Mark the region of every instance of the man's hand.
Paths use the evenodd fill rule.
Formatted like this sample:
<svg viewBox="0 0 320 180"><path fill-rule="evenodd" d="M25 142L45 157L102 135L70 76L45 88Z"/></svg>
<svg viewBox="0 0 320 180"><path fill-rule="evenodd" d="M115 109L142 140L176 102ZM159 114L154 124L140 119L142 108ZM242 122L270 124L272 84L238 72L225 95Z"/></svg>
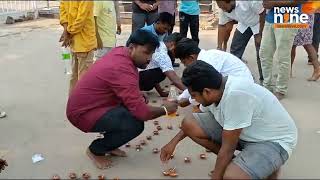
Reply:
<svg viewBox="0 0 320 180"><path fill-rule="evenodd" d="M100 37L100 35L97 39L97 49L103 49L103 43Z"/></svg>
<svg viewBox="0 0 320 180"><path fill-rule="evenodd" d="M121 25L117 25L117 30L116 34L120 35L122 31L121 29Z"/></svg>
<svg viewBox="0 0 320 180"><path fill-rule="evenodd" d="M1 171L5 169L6 166L8 166L7 162L5 160L1 159L0 160L0 174L1 172Z"/></svg>
<svg viewBox="0 0 320 180"><path fill-rule="evenodd" d="M148 104L149 103L149 99L147 94L142 92L142 95L145 100L145 103Z"/></svg>
<svg viewBox="0 0 320 180"><path fill-rule="evenodd" d="M178 108L178 104L177 101L165 101L163 106L167 109L169 115L170 114L171 114L176 112Z"/></svg>
<svg viewBox="0 0 320 180"><path fill-rule="evenodd" d="M59 42L63 42L64 40L64 32L63 32L60 37L59 40Z"/></svg>
<svg viewBox="0 0 320 180"><path fill-rule="evenodd" d="M70 46L72 42L72 38L70 34L66 31L64 31L59 40L59 42L62 42L62 47L68 47Z"/></svg>
<svg viewBox="0 0 320 180"><path fill-rule="evenodd" d="M147 11L147 12L152 11L153 7L152 5L145 3L141 3L139 6L141 9Z"/></svg>
<svg viewBox="0 0 320 180"><path fill-rule="evenodd" d="M190 105L191 104L189 100L190 99L185 98L181 98L178 102L180 107L186 107Z"/></svg>
<svg viewBox="0 0 320 180"><path fill-rule="evenodd" d="M155 10L159 7L157 6L159 5L156 4L152 5L152 7L151 11Z"/></svg>
<svg viewBox="0 0 320 180"><path fill-rule="evenodd" d="M260 47L262 38L262 34L258 33L260 34L256 34L254 37L255 39L255 43L257 47Z"/></svg>
<svg viewBox="0 0 320 180"><path fill-rule="evenodd" d="M166 161L170 160L171 156L173 153L176 147L176 144L175 144L171 142L170 142L161 148L160 159L163 162L168 162Z"/></svg>

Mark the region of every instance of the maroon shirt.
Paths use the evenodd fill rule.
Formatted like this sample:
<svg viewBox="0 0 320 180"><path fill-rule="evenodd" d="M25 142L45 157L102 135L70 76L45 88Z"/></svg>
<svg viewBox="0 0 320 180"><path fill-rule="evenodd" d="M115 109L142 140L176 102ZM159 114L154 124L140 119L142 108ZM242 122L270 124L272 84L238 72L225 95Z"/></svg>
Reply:
<svg viewBox="0 0 320 180"><path fill-rule="evenodd" d="M139 75L137 69L134 64L132 59L129 56L127 47L117 47L112 50L106 55L91 66L87 73L80 79L71 93L67 105L66 113L68 118L73 125L85 132L90 132L99 119L107 112L113 108L121 104L127 108L137 119L145 121L149 119L151 115L148 107L139 89Z"/></svg>

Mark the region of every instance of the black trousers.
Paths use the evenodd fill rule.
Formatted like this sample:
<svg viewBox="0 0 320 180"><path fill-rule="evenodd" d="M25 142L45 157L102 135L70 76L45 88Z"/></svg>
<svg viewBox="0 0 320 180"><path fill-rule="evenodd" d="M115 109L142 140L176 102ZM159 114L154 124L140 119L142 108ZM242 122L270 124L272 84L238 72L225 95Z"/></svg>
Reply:
<svg viewBox="0 0 320 180"><path fill-rule="evenodd" d="M230 49L230 53L236 56L240 59L242 59L242 57L249 41L253 35L251 28L248 28L243 34L238 30L237 29L235 30L231 45ZM260 78L258 79L263 80L263 76L262 71L260 58L259 54L260 48L260 44L255 43L256 48L256 52L257 62L259 73Z"/></svg>
<svg viewBox="0 0 320 180"><path fill-rule="evenodd" d="M156 69L151 69L139 72L139 82L140 90L144 91L148 91L152 90L155 86L164 80L165 80L166 76L165 75L160 68L154 68Z"/></svg>
<svg viewBox="0 0 320 180"><path fill-rule="evenodd" d="M144 129L144 122L137 119L123 106L119 106L104 114L96 124L91 132L99 132L104 134L105 137L94 140L89 147L90 151L94 154L98 156L103 156L107 153L120 147L136 137L142 133Z"/></svg>
<svg viewBox="0 0 320 180"><path fill-rule="evenodd" d="M168 32L169 35L173 33L174 28L175 24L175 19L176 15L174 13L173 18L173 20L171 24L171 28Z"/></svg>
<svg viewBox="0 0 320 180"><path fill-rule="evenodd" d="M185 37L187 37L188 29L190 25L190 30L192 38L192 39L198 43L199 43L199 15L189 15L183 12L179 12L180 26L180 33Z"/></svg>

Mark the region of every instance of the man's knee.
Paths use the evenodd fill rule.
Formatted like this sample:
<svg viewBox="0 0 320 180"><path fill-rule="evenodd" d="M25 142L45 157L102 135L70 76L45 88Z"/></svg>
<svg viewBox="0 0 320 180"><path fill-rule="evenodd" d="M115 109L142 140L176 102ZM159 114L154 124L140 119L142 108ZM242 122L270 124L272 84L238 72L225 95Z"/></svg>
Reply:
<svg viewBox="0 0 320 180"><path fill-rule="evenodd" d="M192 137L196 137L198 136L198 132L197 134L196 130L198 126L197 122L196 121L193 116L194 115L189 115L185 118L184 118L181 124L181 128L182 130L187 136Z"/></svg>
<svg viewBox="0 0 320 180"><path fill-rule="evenodd" d="M224 175L223 174L223 179L251 179L250 175L248 174L244 171L237 165L233 163L230 163L227 168Z"/></svg>
<svg viewBox="0 0 320 180"><path fill-rule="evenodd" d="M129 129L129 133L130 131L134 137L135 135L135 137L141 134L144 130L144 122L136 120L137 121L138 121L136 124Z"/></svg>

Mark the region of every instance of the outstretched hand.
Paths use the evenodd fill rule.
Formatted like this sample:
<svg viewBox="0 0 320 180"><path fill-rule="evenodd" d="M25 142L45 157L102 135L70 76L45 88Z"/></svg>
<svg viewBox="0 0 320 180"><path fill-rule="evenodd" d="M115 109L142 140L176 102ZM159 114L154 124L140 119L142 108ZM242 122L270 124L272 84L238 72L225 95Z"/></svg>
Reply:
<svg viewBox="0 0 320 180"><path fill-rule="evenodd" d="M168 144L162 147L161 149L160 160L163 162L168 162L166 161L170 160L171 156L172 155L174 151L176 146L174 144L170 143L168 143Z"/></svg>

